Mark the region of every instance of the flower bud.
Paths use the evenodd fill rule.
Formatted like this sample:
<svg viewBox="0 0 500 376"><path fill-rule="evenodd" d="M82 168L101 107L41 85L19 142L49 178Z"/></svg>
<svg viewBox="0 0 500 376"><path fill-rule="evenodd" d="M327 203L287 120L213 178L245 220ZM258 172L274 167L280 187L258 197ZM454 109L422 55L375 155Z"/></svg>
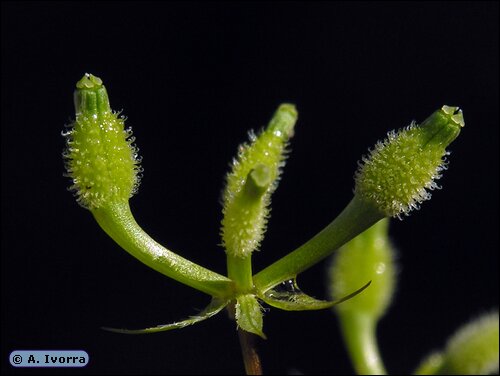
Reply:
<svg viewBox="0 0 500 376"><path fill-rule="evenodd" d="M270 196L276 188L285 158L285 150L289 139L293 134L294 125L297 119L297 112L294 106L289 104L282 104L275 113L267 128L257 136L250 131L250 144L244 144L239 147L238 157L233 163L232 170L227 176L226 186L223 195L223 215L221 234L224 248L229 256L246 257L257 249L263 237L269 213Z"/></svg>
<svg viewBox="0 0 500 376"><path fill-rule="evenodd" d="M138 174L141 170L136 148L132 145L134 138L130 129L124 130L124 117L119 117L117 113L111 110L106 89L99 78L86 73L81 80L77 83L74 98L76 117L69 131L61 133L66 137L66 149L63 155L68 176L74 181L70 189L74 191L78 202L81 206L91 210L101 207L113 201L125 202L136 192L140 178Z"/></svg>
<svg viewBox="0 0 500 376"><path fill-rule="evenodd" d="M421 202L431 199L431 191L439 187L435 181L441 177L441 172L446 169L445 156L449 154L445 149L458 135L464 124L462 112L458 107L443 106L440 110L436 111L420 125L413 124L397 132L391 130L385 140L376 144L374 149L370 151L369 155L362 158L355 176L355 194L374 205L382 213L386 216L401 218L402 214L408 215L412 209L419 209Z"/></svg>

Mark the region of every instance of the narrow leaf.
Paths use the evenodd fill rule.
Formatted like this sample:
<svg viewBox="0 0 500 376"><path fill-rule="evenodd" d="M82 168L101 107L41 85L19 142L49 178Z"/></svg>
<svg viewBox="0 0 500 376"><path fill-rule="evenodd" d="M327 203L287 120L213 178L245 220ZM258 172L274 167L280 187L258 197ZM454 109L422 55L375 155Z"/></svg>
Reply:
<svg viewBox="0 0 500 376"><path fill-rule="evenodd" d="M224 308L225 308L229 301L216 299L212 299L211 303L201 312L198 315L192 316L188 319L170 324L161 325L144 329L122 329L106 327L102 327L102 329L112 332L118 333L129 334L143 334L160 332L183 328L187 326L192 325L207 319L215 315L219 312Z"/></svg>
<svg viewBox="0 0 500 376"><path fill-rule="evenodd" d="M283 283L274 288L269 290L260 298L269 305L283 310L290 311L317 310L329 308L335 305L350 299L360 293L370 285L371 281L352 293L335 301L331 301L319 300L304 293L298 287L295 280L291 280Z"/></svg>

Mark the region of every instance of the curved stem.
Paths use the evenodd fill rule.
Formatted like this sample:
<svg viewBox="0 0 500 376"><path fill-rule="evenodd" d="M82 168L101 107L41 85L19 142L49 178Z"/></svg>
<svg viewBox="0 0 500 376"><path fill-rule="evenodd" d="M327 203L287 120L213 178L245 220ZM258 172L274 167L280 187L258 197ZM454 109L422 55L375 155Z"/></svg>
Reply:
<svg viewBox="0 0 500 376"><path fill-rule="evenodd" d="M232 289L232 281L226 277L198 265L165 248L151 238L136 222L130 210L128 202L122 203L113 203L103 208L91 210L94 217L103 230L117 243L128 252L146 265L159 272L182 283L215 297L223 298L229 296Z"/></svg>
<svg viewBox="0 0 500 376"><path fill-rule="evenodd" d="M341 330L352 362L357 374L364 375L379 375L387 373L383 364L379 351L376 338L376 323L373 317L353 312L347 312L344 314L340 314L340 318Z"/></svg>
<svg viewBox="0 0 500 376"><path fill-rule="evenodd" d="M384 217L379 211L369 204L356 196L352 200L336 219L311 239L300 247L258 273L254 277L254 283L258 291L264 292L281 282L294 278L299 273L307 269L328 256L334 251Z"/></svg>

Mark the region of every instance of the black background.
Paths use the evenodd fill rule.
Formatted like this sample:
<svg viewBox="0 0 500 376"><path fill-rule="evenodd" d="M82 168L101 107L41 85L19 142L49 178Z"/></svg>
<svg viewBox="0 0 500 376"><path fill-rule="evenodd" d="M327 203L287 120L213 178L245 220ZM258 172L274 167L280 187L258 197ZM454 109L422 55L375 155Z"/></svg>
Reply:
<svg viewBox="0 0 500 376"><path fill-rule="evenodd" d="M75 82L87 71L104 79L114 109L123 110L135 132L145 171L139 194L130 201L137 220L155 239L186 257L223 274L226 260L218 236L221 214L219 199L225 173L239 143L246 140L247 130L265 125L278 104L287 101L297 104L299 119L291 153L280 186L273 198L272 215L262 250L253 259L257 271L307 240L335 217L351 199L355 162L389 130L422 120L444 104L462 106L467 125L451 147L450 165L431 201L403 221L393 220L390 233L398 249L400 276L395 302L378 328L381 350L389 372L410 372L429 351L443 346L447 337L464 321L498 306L498 2L467 2L273 3L2 2L2 107L1 111L2 223L2 373L136 374L181 373L239 373L243 371L235 325L223 313L198 325L177 331L145 336L127 336L101 331L100 325L136 328L177 321L206 306L210 298L145 267L113 243L96 224L89 212L80 208L66 189L61 152L64 145L60 132L73 116L72 94ZM330 311L288 313L273 308L265 316L264 329L269 339L258 344L266 373L353 373L339 334L335 317ZM8 364L8 354L15 349L85 349L91 358L88 368L75 370L15 369ZM299 282L306 293L325 298L325 262L300 275Z"/></svg>

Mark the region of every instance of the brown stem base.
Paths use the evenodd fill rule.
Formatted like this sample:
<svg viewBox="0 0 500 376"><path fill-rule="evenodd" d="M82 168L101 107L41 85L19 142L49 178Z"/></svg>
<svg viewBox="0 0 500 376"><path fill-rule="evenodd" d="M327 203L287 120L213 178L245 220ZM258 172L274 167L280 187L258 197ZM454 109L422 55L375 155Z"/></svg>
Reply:
<svg viewBox="0 0 500 376"><path fill-rule="evenodd" d="M249 332L242 330L238 328L238 334L240 342L242 353L243 358L245 366L245 370L247 375L262 375L262 368L260 359L255 346L255 341L257 338L257 336Z"/></svg>

